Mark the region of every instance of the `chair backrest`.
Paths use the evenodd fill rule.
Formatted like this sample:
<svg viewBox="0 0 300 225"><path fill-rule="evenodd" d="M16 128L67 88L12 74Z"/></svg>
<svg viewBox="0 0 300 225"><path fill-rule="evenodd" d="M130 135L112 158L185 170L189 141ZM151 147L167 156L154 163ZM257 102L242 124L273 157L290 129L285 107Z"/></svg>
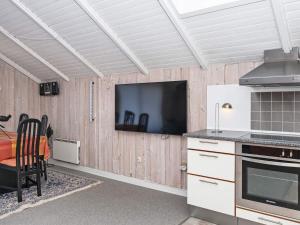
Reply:
<svg viewBox="0 0 300 225"><path fill-rule="evenodd" d="M149 115L150 114L145 113L141 113L143 114L140 114L139 118L138 131L142 132L146 132L148 127Z"/></svg>
<svg viewBox="0 0 300 225"><path fill-rule="evenodd" d="M17 141L16 150L16 166L18 171L26 171L39 168L39 153L40 139L41 127L41 123L39 120L35 119L26 119L21 122L18 127Z"/></svg>
<svg viewBox="0 0 300 225"><path fill-rule="evenodd" d="M21 115L20 113L18 125L24 120L29 119L29 118L28 114L24 113L22 113Z"/></svg>
<svg viewBox="0 0 300 225"><path fill-rule="evenodd" d="M47 128L48 122L48 116L47 115L43 115L41 119L41 135L44 136L46 135Z"/></svg>
<svg viewBox="0 0 300 225"><path fill-rule="evenodd" d="M133 112L129 111L126 110L125 112L124 121L124 125L133 125L134 123L135 114Z"/></svg>

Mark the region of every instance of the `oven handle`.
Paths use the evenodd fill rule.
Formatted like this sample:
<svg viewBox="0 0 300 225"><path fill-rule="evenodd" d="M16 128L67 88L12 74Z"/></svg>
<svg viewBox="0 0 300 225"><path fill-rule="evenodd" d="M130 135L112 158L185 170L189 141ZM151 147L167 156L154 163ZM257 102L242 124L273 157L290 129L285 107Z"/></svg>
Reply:
<svg viewBox="0 0 300 225"><path fill-rule="evenodd" d="M245 161L257 163L269 165L279 166L288 167L300 168L300 163L291 163L281 162L269 161L265 160L257 159L246 157L242 157L242 160Z"/></svg>

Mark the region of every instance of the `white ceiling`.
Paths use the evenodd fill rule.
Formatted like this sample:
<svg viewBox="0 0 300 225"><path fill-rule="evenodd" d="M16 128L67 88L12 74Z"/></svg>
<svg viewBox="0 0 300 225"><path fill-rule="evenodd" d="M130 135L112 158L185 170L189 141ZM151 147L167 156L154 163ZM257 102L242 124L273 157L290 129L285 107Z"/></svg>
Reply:
<svg viewBox="0 0 300 225"><path fill-rule="evenodd" d="M264 50L267 49L280 48L280 41L269 0L259 2L206 14L185 18L184 23L191 35L196 41L198 47L206 57L208 61L212 63L221 62L232 62L257 59L261 57Z"/></svg>
<svg viewBox="0 0 300 225"><path fill-rule="evenodd" d="M207 63L228 63L262 59L264 49L282 48L282 41L274 15L271 0L252 1L246 0L239 0L250 2L246 4L210 12L206 11L183 17L177 14L179 26L184 27L185 33L194 44L198 53L202 55ZM179 33L176 24L174 25L162 7L161 0L87 0L87 2L114 32L123 43L147 69L198 65L199 64L188 45ZM139 68L117 44L78 6L74 0L45 0L41 1L25 0L20 1L70 45L83 58L97 70L101 71L105 75L112 74L138 72ZM36 53L59 71L70 78L75 76L96 75L93 70L56 40L10 0L0 0L0 26ZM57 79L59 75L20 47L6 36L0 33L0 52L20 66L42 80ZM300 0L277 0L282 2L282 9L289 38L293 46L300 46Z"/></svg>
<svg viewBox="0 0 300 225"><path fill-rule="evenodd" d="M290 34L291 41L293 46L300 46L300 1L298 0L284 0L285 5L286 15L287 20Z"/></svg>

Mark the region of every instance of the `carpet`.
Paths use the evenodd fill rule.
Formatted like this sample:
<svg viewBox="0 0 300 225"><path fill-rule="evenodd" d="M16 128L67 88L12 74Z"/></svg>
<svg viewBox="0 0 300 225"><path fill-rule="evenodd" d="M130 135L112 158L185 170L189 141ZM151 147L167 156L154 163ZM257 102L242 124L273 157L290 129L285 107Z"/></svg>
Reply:
<svg viewBox="0 0 300 225"><path fill-rule="evenodd" d="M48 181L42 183L42 196L38 197L37 192L36 186L33 186L27 189L22 189L23 197L23 202L19 203L17 201L16 192L5 193L0 195L0 219L4 218L12 214L23 211L25 209L37 206L56 199L81 191L99 184L102 182L89 178L78 176L64 172L58 171L49 167L48 172Z"/></svg>
<svg viewBox="0 0 300 225"><path fill-rule="evenodd" d="M189 218L183 223L180 225L217 225L215 224L201 220L197 218L191 217Z"/></svg>

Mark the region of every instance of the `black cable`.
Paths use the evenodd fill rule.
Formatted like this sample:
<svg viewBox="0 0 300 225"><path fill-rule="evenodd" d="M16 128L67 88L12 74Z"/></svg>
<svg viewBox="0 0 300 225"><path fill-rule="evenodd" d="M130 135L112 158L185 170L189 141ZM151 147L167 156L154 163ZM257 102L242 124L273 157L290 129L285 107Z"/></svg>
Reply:
<svg viewBox="0 0 300 225"><path fill-rule="evenodd" d="M5 122L10 121L8 120L12 117L10 114L7 116L0 116L0 120L1 122ZM2 129L6 128L4 126L0 124L0 131L1 131L10 139L12 138Z"/></svg>
<svg viewBox="0 0 300 225"><path fill-rule="evenodd" d="M0 124L0 131L1 131L10 139L12 138L1 128L6 128L4 126Z"/></svg>

